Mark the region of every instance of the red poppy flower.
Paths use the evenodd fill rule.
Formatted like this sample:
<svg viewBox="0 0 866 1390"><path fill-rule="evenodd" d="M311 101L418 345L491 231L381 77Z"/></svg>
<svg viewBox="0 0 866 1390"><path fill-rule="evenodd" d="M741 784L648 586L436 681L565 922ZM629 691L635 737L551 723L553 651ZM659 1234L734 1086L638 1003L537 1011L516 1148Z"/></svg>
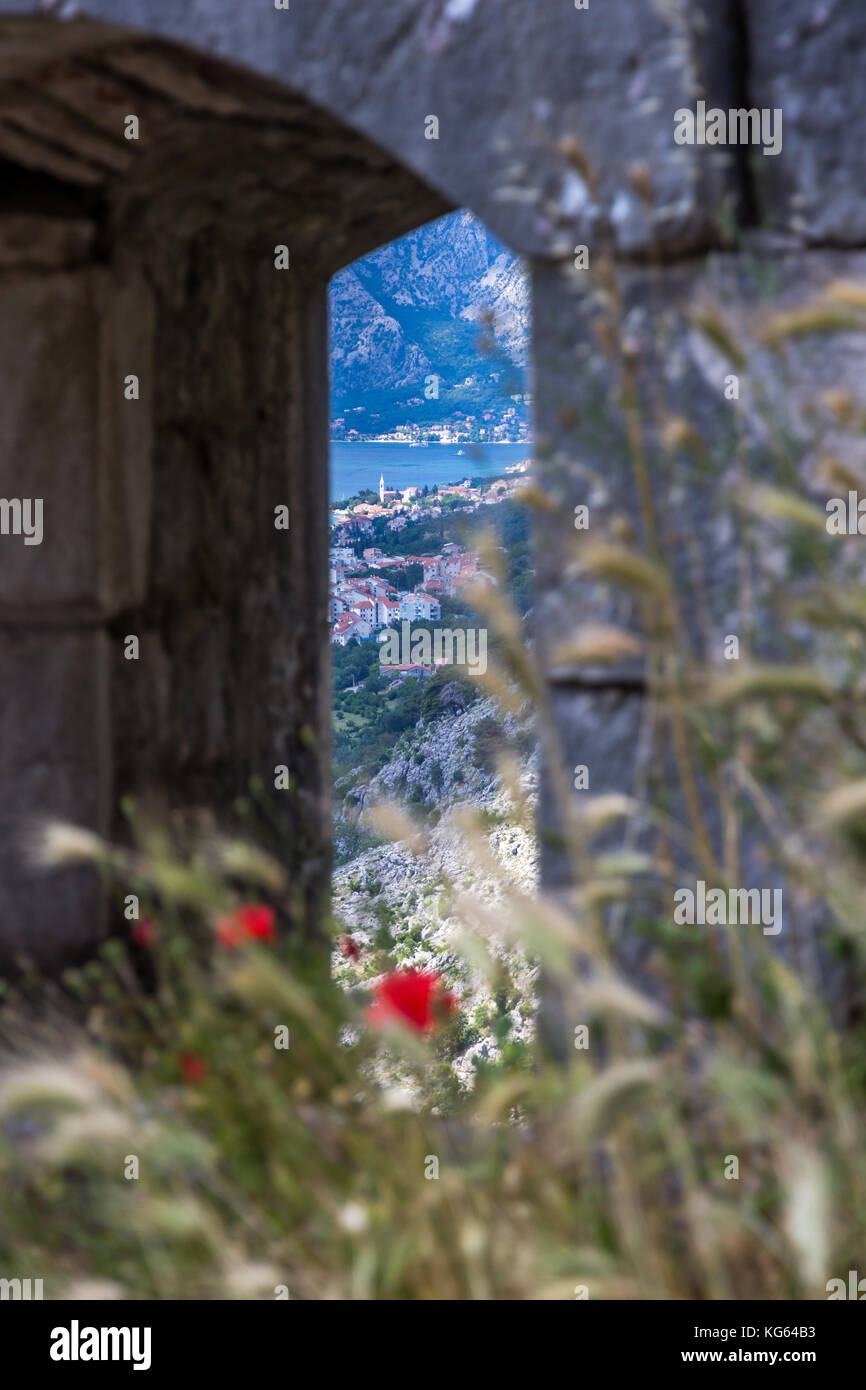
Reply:
<svg viewBox="0 0 866 1390"><path fill-rule="evenodd" d="M241 946L245 941L254 940L272 944L276 941L276 914L270 906L261 904L248 904L240 907L230 914L219 919L216 925L216 935L221 944L231 949Z"/></svg>
<svg viewBox="0 0 866 1390"><path fill-rule="evenodd" d="M143 917L132 926L131 933L132 939L140 946L150 949L154 946L158 935L158 930L155 922L147 917Z"/></svg>
<svg viewBox="0 0 866 1390"><path fill-rule="evenodd" d="M338 945L342 955L348 959L356 960L362 955L361 949L355 941L350 936L344 936L339 939Z"/></svg>
<svg viewBox="0 0 866 1390"><path fill-rule="evenodd" d="M444 1014L456 1008L455 997L443 989L442 977L437 974L410 969L389 973L375 985L374 1001L367 1011L367 1019L377 1027L396 1022L422 1033L430 1033Z"/></svg>
<svg viewBox="0 0 866 1390"><path fill-rule="evenodd" d="M182 1075L185 1081L192 1083L196 1083L202 1080L208 1073L208 1065L205 1059L196 1053L188 1052L180 1052L177 1058Z"/></svg>

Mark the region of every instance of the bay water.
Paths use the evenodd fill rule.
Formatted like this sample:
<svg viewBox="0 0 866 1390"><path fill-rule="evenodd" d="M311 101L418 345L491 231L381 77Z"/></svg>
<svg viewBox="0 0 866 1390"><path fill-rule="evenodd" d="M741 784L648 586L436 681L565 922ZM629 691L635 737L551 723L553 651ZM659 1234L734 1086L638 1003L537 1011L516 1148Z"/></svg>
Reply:
<svg viewBox="0 0 866 1390"><path fill-rule="evenodd" d="M411 486L427 486L455 483L474 477L495 478L503 475L508 466L532 457L532 443L496 443L481 445L468 444L463 446L436 444L414 447L401 443L356 443L332 442L330 446L330 496L333 503L355 495L364 487L378 492L380 476L384 475L386 488L398 490Z"/></svg>

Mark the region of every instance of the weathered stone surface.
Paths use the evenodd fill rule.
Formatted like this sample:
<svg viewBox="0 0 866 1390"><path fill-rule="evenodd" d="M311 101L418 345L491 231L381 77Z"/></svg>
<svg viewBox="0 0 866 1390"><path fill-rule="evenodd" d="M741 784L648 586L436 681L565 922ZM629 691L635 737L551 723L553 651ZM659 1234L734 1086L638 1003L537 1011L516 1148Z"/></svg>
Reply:
<svg viewBox="0 0 866 1390"><path fill-rule="evenodd" d="M154 458L154 415L156 312L153 293L139 267L131 267L128 261L111 275L103 275L98 282L98 298L101 317L98 418L99 442L98 462L99 606L106 618L143 602L148 587Z"/></svg>
<svg viewBox="0 0 866 1390"><path fill-rule="evenodd" d="M24 536L0 535L0 617L16 606L53 604L71 609L94 604L98 586L98 530L95 504L98 448L95 407L99 365L99 328L93 275L82 273L14 277L3 282L0 318L0 378L3 382L3 408L0 414L0 497L43 499L43 533L42 544L25 544Z"/></svg>
<svg viewBox="0 0 866 1390"><path fill-rule="evenodd" d="M781 108L784 116L783 153L773 158L754 157L753 174L761 211L768 224L789 230L805 245L854 246L866 244L866 212L862 192L866 178L863 102L866 11L862 5L810 0L747 0L750 102L758 107Z"/></svg>
<svg viewBox="0 0 866 1390"><path fill-rule="evenodd" d="M90 954L108 927L100 884L93 869L63 869L50 873L29 867L24 851L31 819L60 818L105 834L109 824L110 761L107 688L108 645L103 633L47 630L32 632L1 630L0 635L0 668L3 672L4 692L0 717L0 972L15 971L23 958L40 968L58 969Z"/></svg>
<svg viewBox="0 0 866 1390"><path fill-rule="evenodd" d="M112 624L112 700L117 789L149 803L229 809L257 781L279 832L276 850L292 871L299 909L314 920L328 888L328 675L327 580L323 543L327 533L327 372L325 286L305 287L266 261L233 258L229 248L204 238L161 258L155 276L156 323L152 495L145 531L149 567L145 594ZM129 633L141 637L141 660L125 660L122 639ZM275 766L286 765L297 789L274 792ZM275 508L289 507L290 530L275 529Z"/></svg>
<svg viewBox="0 0 866 1390"><path fill-rule="evenodd" d="M326 275L380 243L448 210L450 204L382 149L306 99L257 74L173 45L99 24L60 24L45 19L0 21L0 160L7 161L14 176L3 211L33 214L37 199L49 202L56 218L113 216L115 244L136 235L153 238L161 227L190 236L216 223L241 244L257 243L261 255L289 236L296 273ZM135 138L125 139L126 114L137 117Z"/></svg>
<svg viewBox="0 0 866 1390"><path fill-rule="evenodd" d="M537 517L535 629L540 660L551 676L561 775L581 763L589 768L589 793L620 791L663 807L686 839L699 825L686 795L669 719L650 709L643 660L631 657L612 666L557 668L556 650L565 635L586 624L611 625L642 633L661 608L647 586L599 582L582 564L588 546L601 542L652 555L654 546L673 577L685 669L722 675L737 668L724 660L725 637L737 636L742 660L796 666L821 653L822 627L799 601L814 592L814 558L752 493L759 483L786 490L812 503L818 523L807 544L825 548L829 573L863 583L862 538L828 540L822 525L825 500L845 488L826 473L828 455L866 477L863 432L838 430L821 397L849 398L851 418L866 414L866 314L858 332L795 334L776 351L763 341L770 321L813 302L831 283L866 284L866 254L782 249L757 236L736 255L718 254L659 271L619 270L625 359L636 364L641 427L641 454L630 449L620 391L622 358L606 356L596 326L609 302L600 297L600 277L545 265L534 272L535 345L538 478L551 506ZM784 859L762 816L742 820L737 848L741 883L784 886L792 927L773 945L842 1008L850 982L821 945L833 918L779 868ZM543 879L553 887L567 884L574 872L559 847L561 820L548 767L540 816ZM717 791L696 756L693 774L708 845L720 862L725 841ZM791 754L787 803L773 801L778 827L797 825L798 800L813 794L806 745ZM725 325L735 362L696 325L698 313L712 306ZM628 965L640 967L640 947L625 934L619 942ZM695 435L672 443L665 426L685 420ZM589 508L589 529L574 531L574 509L579 504ZM725 388L734 376L740 398L726 399ZM811 735L834 740L817 719ZM863 737L855 719L852 747ZM681 864L675 842L671 864Z"/></svg>
<svg viewBox="0 0 866 1390"><path fill-rule="evenodd" d="M92 265L81 272L34 275L30 263L3 282L0 328L0 366L5 386L0 425L0 497L42 502L42 538L0 534L0 624L22 620L27 624L91 621L129 605L144 589L152 440L152 386L153 314L149 292L141 279L108 274ZM57 219L51 235L40 236L46 219L36 219L35 255L65 252L64 228L77 246L82 222ZM21 217L0 218L0 238L7 230L20 248ZM139 400L125 399L125 378L132 372L139 378ZM95 228L90 231L91 254Z"/></svg>
<svg viewBox="0 0 866 1390"><path fill-rule="evenodd" d="M718 660L723 636L741 620L736 589L743 572L734 523L735 505L751 483L780 483L777 431L785 431L787 480L796 478L822 508L828 486L821 478L821 458L830 447L854 467L866 465L866 444L854 434L836 433L826 418L817 432L813 409L821 393L835 387L866 407L863 379L865 332L796 337L777 353L761 343L769 316L812 303L832 281L866 282L866 254L781 250L757 236L738 255L716 254L659 271L620 270L623 344L637 366L644 465L655 515L657 546L689 599L681 615L696 658ZM620 367L606 355L595 326L604 311L597 277L570 268L541 266L534 274L535 346L538 477L552 504L539 518L537 629L547 668L555 667L554 641L576 621L631 624L633 603L588 580L579 565L582 540L605 535L628 546L638 539L653 549L619 392ZM744 362L737 366L696 324L704 308L719 314ZM779 574L782 559L769 543L747 561L759 596ZM665 425L684 418L704 443L706 455L663 443ZM770 623L756 633L763 659L781 655L779 629ZM575 530L574 508L589 507L590 531ZM726 399L726 383L736 376L739 399ZM637 667L628 661L619 672L627 678Z"/></svg>
<svg viewBox="0 0 866 1390"><path fill-rule="evenodd" d="M576 242L590 241L600 219L611 221L622 254L644 254L652 243L667 255L718 242L733 205L812 244L861 244L866 226L856 191L863 169L858 96L865 19L860 11L842 5L769 2L683 5L625 0L580 11L565 3L539 11L520 0L500 0L494 11L470 0L383 0L372 25L365 7L348 0L276 10L267 4L240 7L229 0L201 0L193 7L153 0L145 19L133 0L92 0L86 11L99 23L41 18L42 5L0 0L0 43L0 69L30 85L30 99L11 124L0 119L0 149L6 138L10 156L65 177L93 182L129 155L117 141L106 90L134 79L145 144L156 114L178 100L202 115L230 118L249 109L239 74L219 80L166 45L130 48L123 25L227 59L286 87L299 98L294 115L303 124L304 99L317 103L380 143L453 205L469 204L509 245L530 255L566 255ZM673 140L674 112L703 96L709 104L782 108L784 147L777 158L744 148L677 147ZM105 66L102 85L62 79L72 107L89 118L74 142L43 140L58 115L38 92L49 59L72 59L90 51ZM598 171L598 196L592 196L563 143L577 140ZM652 172L653 209L643 208L629 177L636 163ZM275 115L281 99L262 86L257 109ZM425 140L425 119L439 117L440 139Z"/></svg>
<svg viewBox="0 0 866 1390"><path fill-rule="evenodd" d="M626 253L644 253L652 239L671 252L718 241L718 216L739 186L736 161L724 153L678 147L673 143L674 111L703 91L727 86L720 63L729 6L651 5L635 0L578 11L568 3L546 5L543 13L520 0L499 0L494 8L467 0L380 0L374 18L353 0L334 0L277 11L272 5L240 6L228 0L204 0L192 7L153 0L145 16L148 31L242 64L332 112L389 150L453 205L469 205L514 249L527 254L562 255L589 237L598 218L613 216ZM133 0L91 0L86 13L108 24L143 28L144 16ZM67 52L89 39L94 47L116 43L116 30L92 24L80 40L80 24L61 23L58 44ZM655 210L644 219L629 182L629 169L636 162L653 168ZM594 198L563 145L577 139L598 171L599 189ZM22 26L18 70L38 61L32 23ZM425 120L432 114L440 121L439 141L425 139ZM21 12L20 0L2 0L0 14ZM7 25L0 37L15 45L15 26Z"/></svg>
<svg viewBox="0 0 866 1390"><path fill-rule="evenodd" d="M23 213L4 217L0 226L0 271L14 270L19 272L67 269L88 263L93 257L96 228L94 223L83 218L75 221Z"/></svg>

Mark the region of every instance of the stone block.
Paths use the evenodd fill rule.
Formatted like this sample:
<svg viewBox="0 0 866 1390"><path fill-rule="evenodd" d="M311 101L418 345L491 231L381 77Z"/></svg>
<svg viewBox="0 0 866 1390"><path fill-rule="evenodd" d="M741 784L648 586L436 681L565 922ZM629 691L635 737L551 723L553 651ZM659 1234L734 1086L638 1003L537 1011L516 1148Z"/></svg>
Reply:
<svg viewBox="0 0 866 1390"><path fill-rule="evenodd" d="M101 632L24 631L0 631L0 655L5 691L0 721L0 973L14 968L22 956L39 966L55 969L87 956L102 939L106 926L101 886L94 870L78 868L49 873L30 866L24 846L32 842L34 822L43 818L57 818L104 834L108 827L109 758L107 695L107 645Z"/></svg>
<svg viewBox="0 0 866 1390"><path fill-rule="evenodd" d="M0 379L3 383L3 407L0 413L0 498L42 500L42 543L27 544L23 535L0 534L0 612L25 606L59 605L68 610L94 604L98 591L98 519L97 464L99 453L96 413L99 349L99 325L92 278L87 272L4 278L0 284Z"/></svg>
<svg viewBox="0 0 866 1390"><path fill-rule="evenodd" d="M454 206L469 205L506 242L525 255L564 256L579 242L588 242L598 218L612 218L623 254L644 255L652 242L671 254L718 242L720 213L738 193L738 161L727 152L676 146L673 138L675 110L704 93L725 100L732 84L728 51L733 6L711 2L688 5L625 0L579 10L568 0L539 6L520 0L379 1L374 18L353 0L275 8L271 5L239 6L231 0L207 0L190 8L168 0L151 0L145 20L150 34L239 63L328 111L381 146ZM87 24L64 24L62 51L117 43L117 24L140 30L144 18L135 0L89 0ZM651 168L655 195L651 214L645 217L628 176L634 163ZM577 138L598 172L598 190L593 195L563 146ZM22 61L33 62L33 20L21 29ZM439 139L425 137L427 117L439 118ZM18 9L18 0L0 0L0 14ZM15 45L11 26L5 40Z"/></svg>
<svg viewBox="0 0 866 1390"><path fill-rule="evenodd" d="M847 247L862 246L866 240L866 211L862 191L866 177L866 115L863 101L866 10L862 5L819 0L746 0L749 64L749 96L751 105L783 110L783 149L777 158L756 157L752 164L760 211L768 224L793 233L802 244Z"/></svg>

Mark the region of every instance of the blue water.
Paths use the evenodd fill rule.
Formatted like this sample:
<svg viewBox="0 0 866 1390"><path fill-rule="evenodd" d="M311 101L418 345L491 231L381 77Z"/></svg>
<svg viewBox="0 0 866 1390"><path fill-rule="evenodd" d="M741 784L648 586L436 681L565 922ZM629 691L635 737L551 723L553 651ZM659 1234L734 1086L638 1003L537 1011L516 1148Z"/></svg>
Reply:
<svg viewBox="0 0 866 1390"><path fill-rule="evenodd" d="M378 490L380 475L384 474L385 486L390 489L459 482L468 477L501 477L509 465L532 457L532 443L513 444L465 445L463 455L458 454L458 446L436 444L413 448L405 444L349 443L336 442L330 445L331 501L339 501L356 494L363 488Z"/></svg>

